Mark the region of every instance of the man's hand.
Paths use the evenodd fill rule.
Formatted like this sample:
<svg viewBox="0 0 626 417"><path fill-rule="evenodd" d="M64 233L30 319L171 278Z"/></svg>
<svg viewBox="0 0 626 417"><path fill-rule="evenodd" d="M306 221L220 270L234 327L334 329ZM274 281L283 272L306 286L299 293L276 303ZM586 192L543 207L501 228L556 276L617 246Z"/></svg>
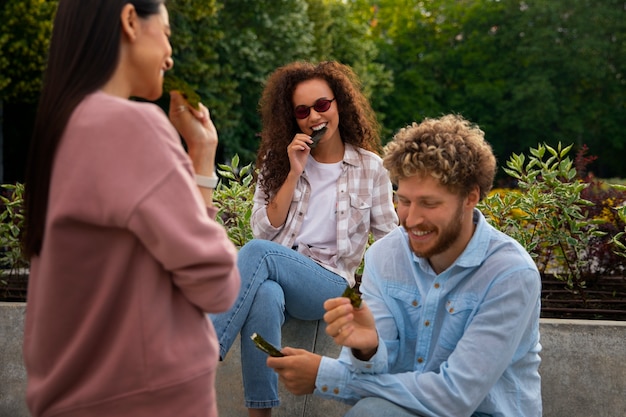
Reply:
<svg viewBox="0 0 626 417"><path fill-rule="evenodd" d="M339 297L327 300L324 304L326 311L324 319L327 324L326 333L334 339L335 343L344 346L352 348L356 357L362 360L368 360L376 353L378 346L378 335L376 330L374 317L365 302L362 302L361 307L357 309L353 307L349 299L345 297Z"/></svg>
<svg viewBox="0 0 626 417"><path fill-rule="evenodd" d="M297 395L303 395L313 393L318 370L322 356L311 353L305 350L286 347L280 351L287 356L281 357L268 357L267 362L267 366L274 369L279 375L279 379L285 386L290 393Z"/></svg>

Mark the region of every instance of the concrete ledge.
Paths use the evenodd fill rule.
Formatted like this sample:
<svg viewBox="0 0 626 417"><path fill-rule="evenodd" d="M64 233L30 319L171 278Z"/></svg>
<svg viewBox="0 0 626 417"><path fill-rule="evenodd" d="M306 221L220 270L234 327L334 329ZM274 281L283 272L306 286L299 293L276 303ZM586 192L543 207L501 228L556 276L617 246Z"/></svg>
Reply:
<svg viewBox="0 0 626 417"><path fill-rule="evenodd" d="M542 378L543 417L583 416L604 417L617 417L626 415L626 322L617 321L566 320L556 319L541 319L540 327L543 350L540 371Z"/></svg>
<svg viewBox="0 0 626 417"><path fill-rule="evenodd" d="M22 343L25 308L25 303L0 303L0 417L25 417L30 416L25 401L26 375L22 358Z"/></svg>
<svg viewBox="0 0 626 417"><path fill-rule="evenodd" d="M625 415L626 404L626 322L609 321L542 319L540 324L543 349L541 368L544 412L543 417L617 417ZM29 417L24 400L26 377L22 361L22 340L25 303L0 303L0 417ZM247 414L243 404L239 342L236 341L224 362L220 363L217 376L218 407L221 417L239 417ZM335 358L341 350L325 335L323 322L291 320L284 325L283 345L302 348ZM273 412L273 417L342 417L349 407L341 403L312 396L293 396L280 386L282 405Z"/></svg>

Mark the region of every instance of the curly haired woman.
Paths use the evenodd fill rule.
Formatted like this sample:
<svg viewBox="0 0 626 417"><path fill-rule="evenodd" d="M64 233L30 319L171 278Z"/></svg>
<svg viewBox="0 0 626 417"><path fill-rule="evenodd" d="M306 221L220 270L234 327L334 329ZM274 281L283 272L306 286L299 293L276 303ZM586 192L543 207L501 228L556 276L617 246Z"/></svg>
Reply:
<svg viewBox="0 0 626 417"><path fill-rule="evenodd" d="M354 274L362 259L370 231L376 240L396 228L398 220L393 204L391 182L378 154L381 144L375 114L360 89L360 81L348 66L335 62L323 62L317 65L304 62L294 62L276 70L268 79L260 103L263 127L257 161L259 172L251 222L255 238L241 249L238 260L242 283L238 299L228 312L211 316L219 339L221 359L225 357L237 335L241 332L241 356L245 401L250 416L271 416L271 408L279 406L277 374L265 365L266 355L255 347L249 336L256 332L275 346L281 345L281 326L289 316L304 320L320 320L324 313L323 303L326 299L340 296L347 285L355 286Z"/></svg>

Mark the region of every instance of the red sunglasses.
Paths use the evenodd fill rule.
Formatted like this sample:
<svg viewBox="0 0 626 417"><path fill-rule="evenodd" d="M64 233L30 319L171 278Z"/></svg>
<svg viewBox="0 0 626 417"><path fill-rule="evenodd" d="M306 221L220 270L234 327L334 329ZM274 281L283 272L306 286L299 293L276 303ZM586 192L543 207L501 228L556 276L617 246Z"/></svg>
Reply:
<svg viewBox="0 0 626 417"><path fill-rule="evenodd" d="M310 114L310 109L313 108L316 112L321 113L328 111L331 107L331 103L336 99L334 97L333 99L319 98L312 106L298 105L294 110L294 114L297 119L303 119L307 118Z"/></svg>

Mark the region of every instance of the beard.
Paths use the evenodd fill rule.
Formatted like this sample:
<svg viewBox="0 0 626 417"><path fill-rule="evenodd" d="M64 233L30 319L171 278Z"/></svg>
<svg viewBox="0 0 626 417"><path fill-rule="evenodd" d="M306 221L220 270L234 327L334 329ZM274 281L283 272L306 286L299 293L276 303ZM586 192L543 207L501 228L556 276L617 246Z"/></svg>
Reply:
<svg viewBox="0 0 626 417"><path fill-rule="evenodd" d="M455 214L448 224L439 230L437 239L430 247L423 250L420 250L414 246L414 242L409 239L409 243L412 251L419 257L424 258L428 258L442 253L449 249L459 238L461 231L464 215L461 203L459 204ZM405 223L403 221L403 225L406 230L410 232Z"/></svg>

